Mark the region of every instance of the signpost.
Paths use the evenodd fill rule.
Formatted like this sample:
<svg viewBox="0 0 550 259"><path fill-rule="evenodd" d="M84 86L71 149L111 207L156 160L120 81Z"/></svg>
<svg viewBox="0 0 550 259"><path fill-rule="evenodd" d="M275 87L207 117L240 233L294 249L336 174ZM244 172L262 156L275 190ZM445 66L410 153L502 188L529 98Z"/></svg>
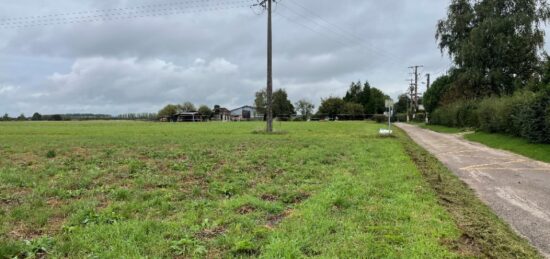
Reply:
<svg viewBox="0 0 550 259"><path fill-rule="evenodd" d="M391 119L393 115L394 110L394 102L391 100L386 100L385 103L386 108L388 109L387 113L388 121L388 129L380 129L379 134L382 136L388 136L392 135L393 131L391 129Z"/></svg>

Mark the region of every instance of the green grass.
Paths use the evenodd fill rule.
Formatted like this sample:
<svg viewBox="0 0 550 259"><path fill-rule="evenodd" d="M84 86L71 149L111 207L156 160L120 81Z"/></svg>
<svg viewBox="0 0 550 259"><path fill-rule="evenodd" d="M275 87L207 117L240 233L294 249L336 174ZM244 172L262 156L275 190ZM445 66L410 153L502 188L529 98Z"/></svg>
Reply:
<svg viewBox="0 0 550 259"><path fill-rule="evenodd" d="M526 140L522 138L501 134L492 134L481 132L475 132L477 133L469 134L465 135L465 138L469 140L481 143L490 147L509 151L537 160L545 162L550 163L550 144L539 144L531 143Z"/></svg>
<svg viewBox="0 0 550 259"><path fill-rule="evenodd" d="M284 123L275 125L283 134L269 135L256 133L264 125L259 123L242 123L174 124L127 122L77 122L37 123L24 122L20 123L0 123L0 258L24 257L113 258L261 257L268 258L320 257L455 258L496 254L502 257L537 257L531 248L493 217L488 226L504 232L487 247L462 226L461 216L442 203L440 194L426 178L424 170L412 161L407 147L413 143L400 132L396 138L378 138L377 133L379 125L361 122L311 123ZM472 237L470 242L463 242L465 234ZM508 249L508 254L490 251ZM478 215L475 210L468 210L470 216ZM490 212L482 210L483 215L494 217ZM461 185L457 190L468 189Z"/></svg>
<svg viewBox="0 0 550 259"><path fill-rule="evenodd" d="M468 130L464 129L462 129L449 127L438 125L427 124L423 123L418 123L420 124L415 124L422 128L431 130L437 132L441 133L454 134L462 133Z"/></svg>
<svg viewBox="0 0 550 259"><path fill-rule="evenodd" d="M463 135L465 139L483 144L489 147L505 150L531 158L540 161L550 163L550 144L541 144L531 143L525 139L508 135L495 133L487 133L478 131ZM436 125L416 124L420 127L441 133L456 134L466 132L462 129Z"/></svg>

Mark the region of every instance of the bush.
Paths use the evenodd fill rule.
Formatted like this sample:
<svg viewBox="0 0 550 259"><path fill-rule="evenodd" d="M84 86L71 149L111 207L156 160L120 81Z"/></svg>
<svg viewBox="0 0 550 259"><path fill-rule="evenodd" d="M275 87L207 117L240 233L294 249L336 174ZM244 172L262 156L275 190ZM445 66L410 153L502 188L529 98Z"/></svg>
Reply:
<svg viewBox="0 0 550 259"><path fill-rule="evenodd" d="M512 96L486 98L477 103L474 101L466 101L458 102L436 109L431 116L431 123L452 127L465 128L472 127L490 133L503 133L521 137L536 143L550 143L550 93L545 91L538 93L523 91L516 93Z"/></svg>
<svg viewBox="0 0 550 259"><path fill-rule="evenodd" d="M373 116L373 120L377 122L378 123L384 123L388 121L388 117L386 115L382 114L377 114Z"/></svg>
<svg viewBox="0 0 550 259"><path fill-rule="evenodd" d="M407 122L407 114L403 113L400 113L395 115L393 120L397 122Z"/></svg>

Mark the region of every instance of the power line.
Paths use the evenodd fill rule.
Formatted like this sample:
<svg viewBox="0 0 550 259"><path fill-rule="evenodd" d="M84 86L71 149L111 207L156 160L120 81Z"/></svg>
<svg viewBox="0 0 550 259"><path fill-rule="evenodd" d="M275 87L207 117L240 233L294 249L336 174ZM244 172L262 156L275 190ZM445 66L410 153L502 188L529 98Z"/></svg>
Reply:
<svg viewBox="0 0 550 259"><path fill-rule="evenodd" d="M395 56L389 52L371 45L367 44L364 39L360 37L346 29L342 28L342 27L328 21L320 15L301 4L295 1L288 1L290 2L311 14L318 19L337 30L339 34L347 37L354 40L358 41L362 45L364 45L374 51L377 51L389 58L396 60L401 60L396 56ZM318 23L312 18L306 18L309 19L322 26L322 25ZM281 4L292 11L294 11L286 5ZM329 28L329 30L335 32L334 30ZM324 26L327 28L329 27Z"/></svg>
<svg viewBox="0 0 550 259"><path fill-rule="evenodd" d="M0 24L0 28L12 28L16 29L32 27L67 24L86 23L104 21L111 21L160 16L164 16L188 13L197 13L222 10L232 9L245 7L249 7L250 0L242 0L238 1L227 1L223 3L210 4L206 5L189 5L188 2L186 7L159 8L151 9L140 7L143 10L128 12L123 12L109 13L94 15L79 16L43 19L13 22L4 23ZM69 15L68 14L57 14L60 15ZM97 11L88 11L92 13ZM130 8L135 10L135 7Z"/></svg>

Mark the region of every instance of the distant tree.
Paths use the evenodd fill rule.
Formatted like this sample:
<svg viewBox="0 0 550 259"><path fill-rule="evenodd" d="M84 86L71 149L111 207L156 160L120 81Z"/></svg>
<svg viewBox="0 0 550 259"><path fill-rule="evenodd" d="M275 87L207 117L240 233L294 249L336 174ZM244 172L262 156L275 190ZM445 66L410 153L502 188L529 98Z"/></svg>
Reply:
<svg viewBox="0 0 550 259"><path fill-rule="evenodd" d="M321 100L321 104L319 108L318 114L321 115L328 115L328 116L333 118L338 115L343 113L344 105L345 107L345 102L342 98L334 97L329 97L329 98Z"/></svg>
<svg viewBox="0 0 550 259"><path fill-rule="evenodd" d="M23 114L20 114L17 118L18 121L25 121L26 120L26 116L22 113Z"/></svg>
<svg viewBox="0 0 550 259"><path fill-rule="evenodd" d="M362 86L360 81L356 83L354 82L351 83L350 88L343 99L345 102L356 103L361 103L362 99L362 95L363 91Z"/></svg>
<svg viewBox="0 0 550 259"><path fill-rule="evenodd" d="M50 118L51 121L63 121L63 117L61 115L57 114L56 115L52 115Z"/></svg>
<svg viewBox="0 0 550 259"><path fill-rule="evenodd" d="M42 120L42 116L41 114L36 112L37 113L34 113L31 119L32 120L34 121L38 121Z"/></svg>
<svg viewBox="0 0 550 259"><path fill-rule="evenodd" d="M398 101L395 105L395 112L398 113L406 113L408 110L409 105L411 100L407 94L403 94L398 97Z"/></svg>
<svg viewBox="0 0 550 259"><path fill-rule="evenodd" d="M201 105L198 110L199 113L204 117L209 119L213 116L214 112L206 105Z"/></svg>
<svg viewBox="0 0 550 259"><path fill-rule="evenodd" d="M386 95L380 90L376 88L372 87L371 89L370 87L370 92L369 101L365 107L366 114L382 114L386 110L385 105L385 101L389 99L390 98Z"/></svg>
<svg viewBox="0 0 550 259"><path fill-rule="evenodd" d="M3 121L7 121L11 120L8 113L5 113L3 117L2 118Z"/></svg>
<svg viewBox="0 0 550 259"><path fill-rule="evenodd" d="M302 99L295 103L296 110L300 113L305 120L309 119L313 113L313 111L315 107L312 103L304 99Z"/></svg>
<svg viewBox="0 0 550 259"><path fill-rule="evenodd" d="M284 89L279 89L273 93L273 106L272 104L273 112L273 116L276 117L286 117L295 114L295 110L293 105L291 101L288 99L288 95Z"/></svg>
<svg viewBox="0 0 550 259"><path fill-rule="evenodd" d="M158 112L158 116L161 117L171 117L177 114L179 109L177 105L174 105L170 104L166 106Z"/></svg>
<svg viewBox="0 0 550 259"><path fill-rule="evenodd" d="M364 108L362 104L356 103L347 102L343 107L342 112L344 114L349 115L354 117L359 116L364 114Z"/></svg>
<svg viewBox="0 0 550 259"><path fill-rule="evenodd" d="M189 102L185 102L184 104L180 106L181 111L186 112L196 112L197 110L193 103Z"/></svg>
<svg viewBox="0 0 550 259"><path fill-rule="evenodd" d="M424 106L427 112L431 113L440 105L443 98L448 91L452 84L452 80L450 76L445 75L440 77L435 80L431 86L424 95L423 100Z"/></svg>
<svg viewBox="0 0 550 259"><path fill-rule="evenodd" d="M259 114L266 114L267 106L267 94L265 89L263 90L261 90L255 93L255 106Z"/></svg>

